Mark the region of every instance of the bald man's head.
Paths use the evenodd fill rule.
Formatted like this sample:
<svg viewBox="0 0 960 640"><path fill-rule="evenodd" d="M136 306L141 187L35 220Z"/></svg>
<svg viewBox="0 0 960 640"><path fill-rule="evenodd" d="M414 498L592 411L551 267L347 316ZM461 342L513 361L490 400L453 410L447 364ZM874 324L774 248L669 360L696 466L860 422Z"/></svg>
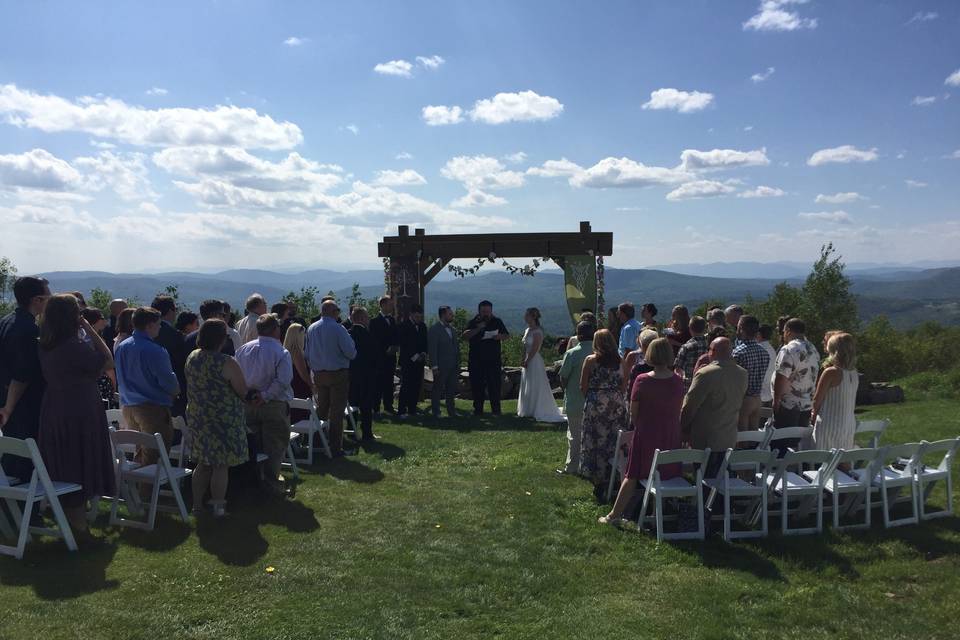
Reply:
<svg viewBox="0 0 960 640"><path fill-rule="evenodd" d="M109 307L110 314L115 317L119 315L128 305L126 301L122 299L115 299L110 302Z"/></svg>
<svg viewBox="0 0 960 640"><path fill-rule="evenodd" d="M732 357L732 344L728 337L719 337L712 341L709 349L712 361L719 361L726 360Z"/></svg>

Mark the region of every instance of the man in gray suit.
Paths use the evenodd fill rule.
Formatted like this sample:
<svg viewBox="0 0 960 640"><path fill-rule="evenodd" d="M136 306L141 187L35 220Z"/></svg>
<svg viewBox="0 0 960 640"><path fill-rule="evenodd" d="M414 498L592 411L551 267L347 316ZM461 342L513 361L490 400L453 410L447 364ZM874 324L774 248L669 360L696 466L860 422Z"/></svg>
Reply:
<svg viewBox="0 0 960 640"><path fill-rule="evenodd" d="M683 403L681 414L681 437L696 449L710 448L711 452L704 477L714 477L719 469L727 449L735 447L737 439L740 407L747 389L747 371L736 364L732 356L732 344L728 338L715 338L709 347L711 362L697 371Z"/></svg>
<svg viewBox="0 0 960 640"><path fill-rule="evenodd" d="M440 417L440 399L445 395L448 416L456 416L454 400L458 389L460 352L459 337L451 323L454 316L452 309L448 306L440 306L439 311L439 321L432 324L428 331L427 339L428 345L428 353L433 376L432 397L432 413L434 417Z"/></svg>

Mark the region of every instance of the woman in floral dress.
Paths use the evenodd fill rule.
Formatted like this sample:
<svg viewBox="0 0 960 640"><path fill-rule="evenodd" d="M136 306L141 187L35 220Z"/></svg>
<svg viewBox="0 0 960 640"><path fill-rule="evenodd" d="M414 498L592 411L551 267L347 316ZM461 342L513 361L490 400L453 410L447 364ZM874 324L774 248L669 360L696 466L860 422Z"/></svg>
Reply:
<svg viewBox="0 0 960 640"><path fill-rule="evenodd" d="M198 515L203 511L203 500L209 487L214 516L219 517L226 515L225 504L229 467L248 462L248 450L243 402L249 393L242 372L235 359L219 352L228 338L226 325L222 320L210 319L201 324L197 340L197 349L190 354L185 365L188 398L187 419L192 440L190 455L198 463L192 479L194 513Z"/></svg>
<svg viewBox="0 0 960 640"><path fill-rule="evenodd" d="M596 497L602 496L610 476L610 459L613 455L619 431L628 424L628 415L623 393L623 378L617 344L609 330L601 329L594 334L593 353L584 360L580 382L580 386L585 398L582 427L580 473L594 484Z"/></svg>

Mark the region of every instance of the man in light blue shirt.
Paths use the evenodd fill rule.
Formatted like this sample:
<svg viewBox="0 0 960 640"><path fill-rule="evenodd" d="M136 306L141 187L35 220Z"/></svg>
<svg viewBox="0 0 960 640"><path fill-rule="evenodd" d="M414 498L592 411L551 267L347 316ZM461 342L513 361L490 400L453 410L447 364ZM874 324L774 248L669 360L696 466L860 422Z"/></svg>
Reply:
<svg viewBox="0 0 960 640"><path fill-rule="evenodd" d="M122 414L129 428L150 434L159 433L168 449L172 443L173 429L171 417L171 407L180 390L179 383L174 372L169 354L155 339L160 331L161 313L151 307L139 307L133 314L134 333L116 347L114 357ZM144 450L137 455L143 465L154 464L159 456L157 452Z"/></svg>
<svg viewBox="0 0 960 640"><path fill-rule="evenodd" d="M340 311L334 300L328 300L322 303L320 320L311 324L306 333L304 352L306 363L312 372L317 413L320 420L327 420L329 424L329 444L334 457L343 456L343 415L348 402L350 361L356 357L356 347L348 332L338 321Z"/></svg>
<svg viewBox="0 0 960 640"><path fill-rule="evenodd" d="M635 309L633 303L622 303L617 307L618 318L622 324L619 339L619 354L622 359L629 352L637 348L637 340L641 329L641 325L639 321L635 319Z"/></svg>
<svg viewBox="0 0 960 640"><path fill-rule="evenodd" d="M292 384L293 372L291 355L280 343L281 328L277 316L273 314L263 314L257 320L254 327L259 337L244 344L237 350L235 358L243 373L248 388L257 392L261 400L245 406L245 417L248 430L258 438L262 450L268 457L268 485L277 493L284 493L283 479L280 474L283 458L288 446L290 434L289 402L293 397Z"/></svg>

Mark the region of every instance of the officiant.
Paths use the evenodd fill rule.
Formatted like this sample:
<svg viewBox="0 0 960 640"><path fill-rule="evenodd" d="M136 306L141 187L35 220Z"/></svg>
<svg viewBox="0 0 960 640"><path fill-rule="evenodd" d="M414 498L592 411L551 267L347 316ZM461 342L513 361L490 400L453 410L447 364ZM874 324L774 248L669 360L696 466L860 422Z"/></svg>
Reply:
<svg viewBox="0 0 960 640"><path fill-rule="evenodd" d="M509 334L503 322L493 315L493 304L485 299L479 303L477 315L468 322L467 328L462 337L469 341L468 369L475 415L483 415L485 397L489 395L491 414L500 415L501 411L500 401L502 373L501 342L507 338Z"/></svg>

